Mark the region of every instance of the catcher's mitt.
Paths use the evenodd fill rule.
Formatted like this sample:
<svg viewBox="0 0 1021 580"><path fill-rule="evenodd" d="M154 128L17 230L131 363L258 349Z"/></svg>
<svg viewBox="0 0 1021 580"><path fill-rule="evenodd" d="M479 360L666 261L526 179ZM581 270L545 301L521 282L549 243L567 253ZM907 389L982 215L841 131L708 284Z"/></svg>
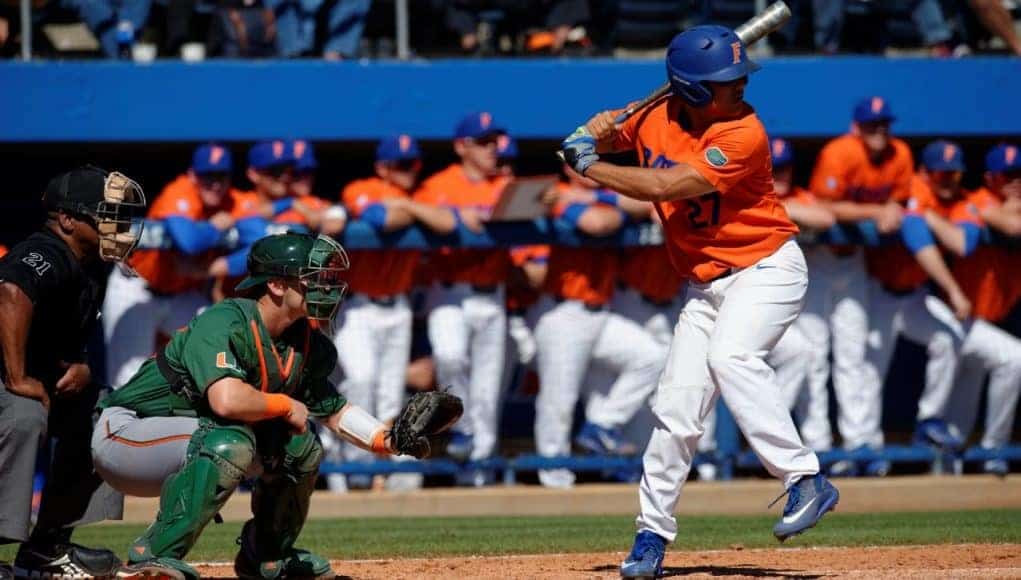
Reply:
<svg viewBox="0 0 1021 580"><path fill-rule="evenodd" d="M434 443L439 440L439 436L450 428L463 415L463 405L460 398L444 391L419 392L411 397L395 421L390 432L392 449L398 454L409 455L421 459L429 456Z"/></svg>

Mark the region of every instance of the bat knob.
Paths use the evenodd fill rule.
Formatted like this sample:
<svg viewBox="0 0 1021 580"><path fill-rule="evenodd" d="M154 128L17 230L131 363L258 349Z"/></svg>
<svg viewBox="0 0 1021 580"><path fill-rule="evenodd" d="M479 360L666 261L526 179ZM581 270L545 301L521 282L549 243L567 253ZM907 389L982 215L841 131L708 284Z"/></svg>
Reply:
<svg viewBox="0 0 1021 580"><path fill-rule="evenodd" d="M565 162L566 164L566 159L563 151L558 149L555 153L561 162Z"/></svg>

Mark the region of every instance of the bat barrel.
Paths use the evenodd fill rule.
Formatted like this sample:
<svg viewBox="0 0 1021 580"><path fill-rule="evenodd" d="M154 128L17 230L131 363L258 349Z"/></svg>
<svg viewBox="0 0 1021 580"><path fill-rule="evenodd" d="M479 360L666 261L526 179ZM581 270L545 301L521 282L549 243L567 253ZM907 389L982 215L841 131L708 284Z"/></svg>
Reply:
<svg viewBox="0 0 1021 580"><path fill-rule="evenodd" d="M737 28L735 32L745 45L751 45L782 25L791 17L790 9L783 0L779 0L768 7L761 13Z"/></svg>

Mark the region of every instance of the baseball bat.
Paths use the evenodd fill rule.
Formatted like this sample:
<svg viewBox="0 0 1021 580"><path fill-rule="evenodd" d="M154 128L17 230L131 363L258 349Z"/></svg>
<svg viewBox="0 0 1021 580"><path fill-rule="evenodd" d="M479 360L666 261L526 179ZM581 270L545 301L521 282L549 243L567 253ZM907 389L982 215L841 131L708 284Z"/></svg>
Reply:
<svg viewBox="0 0 1021 580"><path fill-rule="evenodd" d="M778 0L769 6L761 13L755 16L737 28L735 33L746 47L751 45L782 26L791 18L791 10L783 0ZM615 122L621 124L642 109L670 92L671 88L670 83L666 82L643 99L629 106L616 117Z"/></svg>

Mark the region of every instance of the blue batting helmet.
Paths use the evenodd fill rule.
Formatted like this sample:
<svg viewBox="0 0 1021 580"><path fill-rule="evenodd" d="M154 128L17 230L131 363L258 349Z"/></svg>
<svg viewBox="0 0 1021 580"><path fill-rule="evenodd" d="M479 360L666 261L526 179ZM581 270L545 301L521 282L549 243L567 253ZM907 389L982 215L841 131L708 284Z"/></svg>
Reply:
<svg viewBox="0 0 1021 580"><path fill-rule="evenodd" d="M717 25L702 25L693 27L675 36L668 47L666 59L667 75L674 94L680 96L691 106L700 107L708 105L712 98L712 93L704 81L724 82L736 80L758 70L759 66L748 59L744 44L732 29Z"/></svg>

